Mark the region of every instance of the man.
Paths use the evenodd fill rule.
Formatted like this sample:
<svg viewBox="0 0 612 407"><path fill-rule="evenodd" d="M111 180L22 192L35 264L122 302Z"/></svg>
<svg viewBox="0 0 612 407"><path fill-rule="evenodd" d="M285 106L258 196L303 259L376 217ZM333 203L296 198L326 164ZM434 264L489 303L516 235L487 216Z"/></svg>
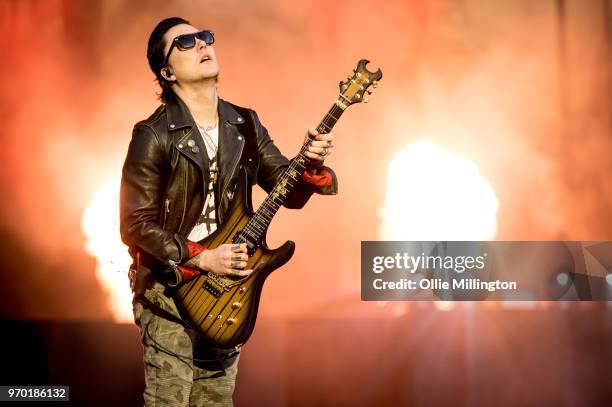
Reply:
<svg viewBox="0 0 612 407"><path fill-rule="evenodd" d="M232 196L239 166L245 165L252 179L269 192L290 162L277 149L254 111L230 104L217 97L217 81L219 70L212 32L198 30L183 19L175 17L161 21L152 32L148 44L148 62L162 90L160 97L163 103L149 118L136 124L123 169L121 188L121 235L135 261L130 271L134 299L134 318L140 329L144 352L146 388L144 394L145 404L158 406L231 405L239 356L238 349L215 349L200 343L196 332L189 328L179 313L172 297L178 285L200 272L247 276L253 271L245 269L248 258L246 246L225 244L209 250L196 244L222 223ZM313 193L333 194L337 192L336 176L323 163L332 146L332 134L319 134L311 127L307 136L313 140L306 154L311 163L285 204L288 208L301 208ZM255 151L254 158L242 159L249 146Z"/></svg>

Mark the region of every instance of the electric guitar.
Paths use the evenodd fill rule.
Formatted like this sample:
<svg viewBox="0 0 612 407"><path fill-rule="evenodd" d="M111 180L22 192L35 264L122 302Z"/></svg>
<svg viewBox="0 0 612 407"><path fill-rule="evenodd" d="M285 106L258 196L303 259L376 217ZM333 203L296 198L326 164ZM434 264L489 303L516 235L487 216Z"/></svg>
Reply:
<svg viewBox="0 0 612 407"><path fill-rule="evenodd" d="M199 243L208 248L213 249L225 243L247 243L249 257L246 268L254 270L248 277L220 276L213 273L204 273L189 280L179 287L174 297L178 309L194 328L200 332L202 339L210 345L226 349L240 346L248 340L255 325L260 297L264 282L271 272L288 262L294 253L295 243L289 240L277 249L269 249L266 243L266 231L273 217L298 182L309 160L305 155L311 139L307 139L296 157L278 179L276 184L256 212L253 213L247 172L242 168L239 172L233 199L228 208L226 219L222 225ZM344 111L354 103L367 102L366 93L371 94L370 86L374 88L382 77L381 69L371 73L365 68L369 60L359 60L353 76L340 83L340 94L317 128L318 133L329 133Z"/></svg>

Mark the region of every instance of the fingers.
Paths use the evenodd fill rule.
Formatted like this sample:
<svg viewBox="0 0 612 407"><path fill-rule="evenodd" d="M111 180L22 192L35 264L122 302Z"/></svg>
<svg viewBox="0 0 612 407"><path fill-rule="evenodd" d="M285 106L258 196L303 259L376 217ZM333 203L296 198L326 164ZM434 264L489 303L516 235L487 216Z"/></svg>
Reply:
<svg viewBox="0 0 612 407"><path fill-rule="evenodd" d="M251 269L245 270L247 265L248 255L244 254L233 254L231 261L226 262L225 267L225 271L224 269L225 274L237 276L246 276L252 273L254 271Z"/></svg>
<svg viewBox="0 0 612 407"><path fill-rule="evenodd" d="M322 164L326 157L330 155L333 147L332 140L333 142L333 137L332 133L318 133L314 127L309 127L307 137L310 137L310 142L306 151L305 154L308 158Z"/></svg>
<svg viewBox="0 0 612 407"><path fill-rule="evenodd" d="M324 161L331 153L327 152L329 153L325 155L321 155L319 154L306 152L305 155L312 161L322 164Z"/></svg>
<svg viewBox="0 0 612 407"><path fill-rule="evenodd" d="M310 145L307 151L313 153L321 155L327 155L331 152L330 151L334 146L330 144L324 144L320 145ZM327 154L325 153L327 150Z"/></svg>
<svg viewBox="0 0 612 407"><path fill-rule="evenodd" d="M234 261L247 261L249 256L245 253L235 253L231 255L231 260Z"/></svg>
<svg viewBox="0 0 612 407"><path fill-rule="evenodd" d="M320 148L329 148L333 147L333 144L331 140L313 140L315 141L311 141L309 147Z"/></svg>
<svg viewBox="0 0 612 407"><path fill-rule="evenodd" d="M309 127L308 130L307 137L311 139L311 140L326 141L332 141L334 137L332 133L320 133L313 127Z"/></svg>
<svg viewBox="0 0 612 407"><path fill-rule="evenodd" d="M242 277L250 275L254 270L252 269L244 269L247 265L247 261L232 260L232 261L227 262L220 272L217 274L224 275L238 276Z"/></svg>
<svg viewBox="0 0 612 407"><path fill-rule="evenodd" d="M230 244L226 243L221 245L212 251L210 252L215 254L214 255L207 270L218 275L228 275L244 277L250 275L253 271L253 269L246 269L249 257L246 243L240 243Z"/></svg>
<svg viewBox="0 0 612 407"><path fill-rule="evenodd" d="M247 261L236 260L229 262L229 268L236 269L244 269L246 266L247 265Z"/></svg>
<svg viewBox="0 0 612 407"><path fill-rule="evenodd" d="M314 138L314 140L319 141L333 141L334 137L332 133L318 133Z"/></svg>
<svg viewBox="0 0 612 407"><path fill-rule="evenodd" d="M319 134L315 128L311 126L310 126L307 131L307 137L312 138L310 139L315 139L318 134L319 136Z"/></svg>
<svg viewBox="0 0 612 407"><path fill-rule="evenodd" d="M253 271L253 269L243 270L236 269L232 269L231 274L231 275L243 277L250 275Z"/></svg>
<svg viewBox="0 0 612 407"><path fill-rule="evenodd" d="M239 252L246 253L247 253L247 247L246 243L235 243L231 244L231 251L235 253L241 253Z"/></svg>
<svg viewBox="0 0 612 407"><path fill-rule="evenodd" d="M221 275L234 276L244 277L250 275L255 270L251 269L244 269L232 268L228 268L221 272L217 274Z"/></svg>
<svg viewBox="0 0 612 407"><path fill-rule="evenodd" d="M247 251L246 244L231 244L231 251L226 251L223 256L224 266L228 268L239 268L241 269L245 267L249 257Z"/></svg>
<svg viewBox="0 0 612 407"><path fill-rule="evenodd" d="M324 161L332 152L331 150L332 146L328 147L309 147L305 153L305 155L309 158L313 160L320 161Z"/></svg>
<svg viewBox="0 0 612 407"><path fill-rule="evenodd" d="M250 274L250 272L245 274L245 268L247 264L249 257L247 253L247 247L246 243L236 243L234 244L228 244L229 249L223 257L223 274L244 276Z"/></svg>

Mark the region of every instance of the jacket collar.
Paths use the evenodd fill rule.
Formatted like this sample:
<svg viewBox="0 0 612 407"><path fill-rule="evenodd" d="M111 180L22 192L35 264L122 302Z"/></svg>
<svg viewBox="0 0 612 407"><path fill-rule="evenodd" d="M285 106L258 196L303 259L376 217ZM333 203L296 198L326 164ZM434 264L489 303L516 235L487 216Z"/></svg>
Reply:
<svg viewBox="0 0 612 407"><path fill-rule="evenodd" d="M220 118L220 122L222 121L221 118L231 124L244 124L245 120L233 107L230 103L227 102L220 98L219 97L218 106L218 110Z"/></svg>
<svg viewBox="0 0 612 407"><path fill-rule="evenodd" d="M167 127L169 132L181 129L187 127L194 127L195 123L192 116L184 102L178 97L174 101L169 101L166 105ZM218 102L219 123L228 122L231 124L243 124L245 120L232 106L232 105L220 98L219 97Z"/></svg>
<svg viewBox="0 0 612 407"><path fill-rule="evenodd" d="M183 128L181 132L177 133L176 148L198 166L201 176L202 196L206 196L210 176L208 171L209 161L204 143L191 114L183 101L178 98L174 101L168 103L166 107L168 132L174 132ZM220 175L217 187L217 195L220 199L227 186L232 174L230 174L240 160L245 141L239 130L235 125L243 124L245 120L234 108L231 104L219 98L218 102L219 124L218 169Z"/></svg>

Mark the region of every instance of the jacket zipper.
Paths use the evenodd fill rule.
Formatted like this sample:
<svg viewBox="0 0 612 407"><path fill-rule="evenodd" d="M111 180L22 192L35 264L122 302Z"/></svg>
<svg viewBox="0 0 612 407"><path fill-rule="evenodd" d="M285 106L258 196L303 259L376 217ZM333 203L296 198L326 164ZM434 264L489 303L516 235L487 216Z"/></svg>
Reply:
<svg viewBox="0 0 612 407"><path fill-rule="evenodd" d="M162 225L162 229L165 229L167 222L168 216L170 212L170 202L171 202L169 198L166 198L165 201L165 207Z"/></svg>
<svg viewBox="0 0 612 407"><path fill-rule="evenodd" d="M180 234L181 229L186 215L187 203L187 190L188 188L187 175L188 174L184 173L184 197L183 202L184 200L184 205L182 213L181 221L178 230Z"/></svg>

